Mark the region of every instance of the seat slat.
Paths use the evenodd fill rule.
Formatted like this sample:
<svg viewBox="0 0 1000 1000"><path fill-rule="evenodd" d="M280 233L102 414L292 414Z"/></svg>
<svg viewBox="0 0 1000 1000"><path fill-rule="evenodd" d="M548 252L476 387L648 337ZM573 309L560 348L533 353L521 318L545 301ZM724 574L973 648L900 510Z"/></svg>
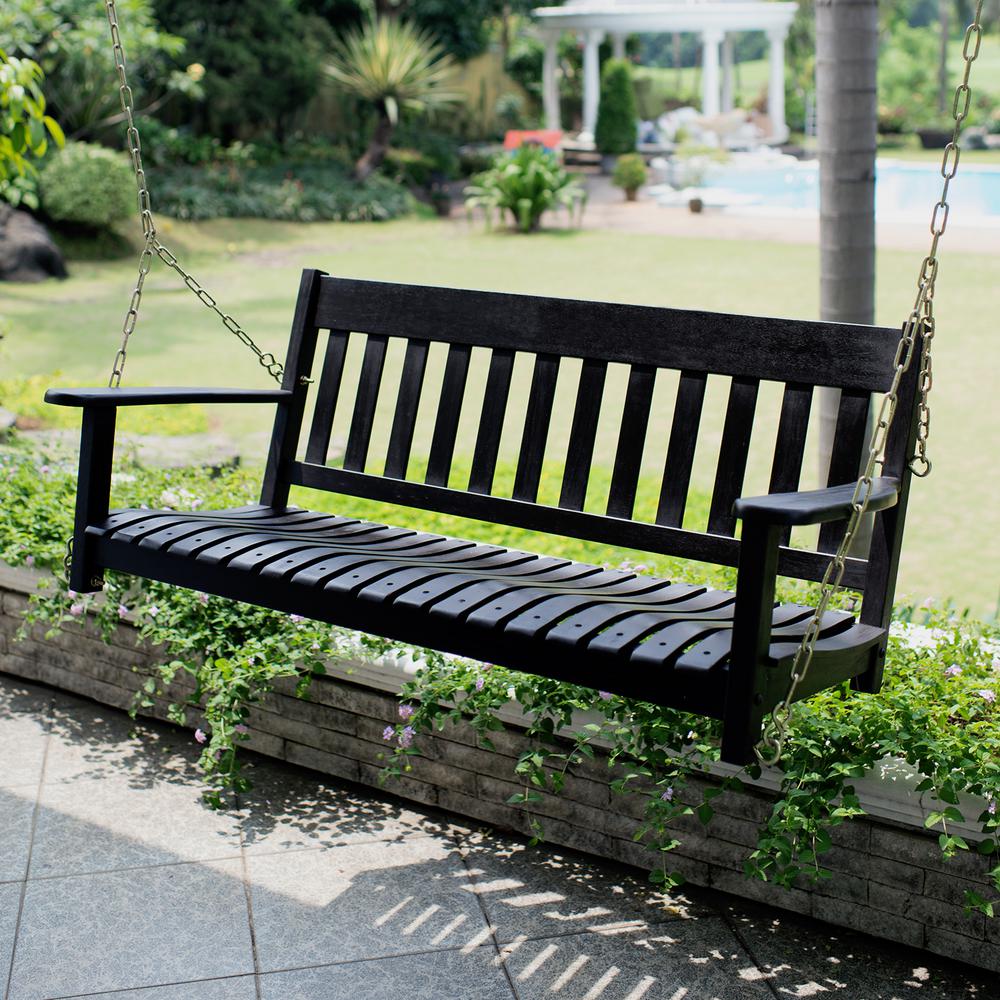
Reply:
<svg viewBox="0 0 1000 1000"><path fill-rule="evenodd" d="M407 343L383 475L394 478L405 479L407 472L429 349L429 341L413 339Z"/></svg>
<svg viewBox="0 0 1000 1000"><path fill-rule="evenodd" d="M655 368L634 365L631 370L623 410L617 450L606 512L609 516L632 518L655 383Z"/></svg>
<svg viewBox="0 0 1000 1000"><path fill-rule="evenodd" d="M708 529L709 533L733 536L735 530L736 520L732 510L735 500L740 497L747 465L759 384L756 379L734 378L731 387L710 510Z"/></svg>
<svg viewBox="0 0 1000 1000"><path fill-rule="evenodd" d="M706 374L686 372L680 374L656 520L657 524L680 528L682 524L690 482L707 381Z"/></svg>
<svg viewBox="0 0 1000 1000"><path fill-rule="evenodd" d="M535 361L513 491L513 499L532 502L536 501L547 439L560 362L557 356L549 354L538 354Z"/></svg>
<svg viewBox="0 0 1000 1000"><path fill-rule="evenodd" d="M464 344L452 344L448 353L433 435L425 480L428 485L447 486L450 473L466 384L472 347Z"/></svg>
<svg viewBox="0 0 1000 1000"><path fill-rule="evenodd" d="M347 444L344 457L344 468L353 471L363 472L365 468L375 417L385 360L388 338L380 335L369 335L366 344Z"/></svg>
<svg viewBox="0 0 1000 1000"><path fill-rule="evenodd" d="M515 356L512 350L496 349L492 354L483 401L468 488L473 493L491 494L508 401Z"/></svg>
<svg viewBox="0 0 1000 1000"><path fill-rule="evenodd" d="M868 393L844 390L840 398L830 467L827 482L828 486L845 484L857 480L867 433L870 397ZM827 522L821 526L818 547L820 552L835 552L846 530L846 522Z"/></svg>
<svg viewBox="0 0 1000 1000"><path fill-rule="evenodd" d="M587 358L582 364L578 386L559 503L560 507L580 511L584 508L607 371L607 363Z"/></svg>
<svg viewBox="0 0 1000 1000"><path fill-rule="evenodd" d="M306 461L324 466L327 460L334 416L339 396L350 333L343 330L331 330L323 363L306 452Z"/></svg>

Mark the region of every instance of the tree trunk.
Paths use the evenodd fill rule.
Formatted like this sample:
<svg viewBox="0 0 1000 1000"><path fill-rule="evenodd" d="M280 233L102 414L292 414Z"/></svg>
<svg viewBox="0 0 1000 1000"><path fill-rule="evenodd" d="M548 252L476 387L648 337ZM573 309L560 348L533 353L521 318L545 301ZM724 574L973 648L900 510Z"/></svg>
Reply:
<svg viewBox="0 0 1000 1000"><path fill-rule="evenodd" d="M820 179L820 246L821 316L824 320L868 324L874 323L875 267L875 167L877 132L877 91L878 13L877 0L816 0L816 60L818 136ZM822 389L820 393L820 439L819 470L820 484L826 486L839 403L840 390ZM857 551L867 547L867 532L859 534Z"/></svg>
<svg viewBox="0 0 1000 1000"><path fill-rule="evenodd" d="M354 176L357 181L364 181L381 165L388 151L394 126L384 109L379 111L379 116L372 137L366 150L356 163L354 169Z"/></svg>
<svg viewBox="0 0 1000 1000"><path fill-rule="evenodd" d="M948 47L949 35L949 6L952 0L939 0L940 38L938 78L938 111L943 115L948 111L949 98Z"/></svg>

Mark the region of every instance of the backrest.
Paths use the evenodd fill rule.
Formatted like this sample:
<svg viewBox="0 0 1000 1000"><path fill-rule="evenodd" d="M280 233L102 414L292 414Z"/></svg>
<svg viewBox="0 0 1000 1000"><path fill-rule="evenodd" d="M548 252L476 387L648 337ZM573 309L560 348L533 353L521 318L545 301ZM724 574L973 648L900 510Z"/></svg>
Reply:
<svg viewBox="0 0 1000 1000"><path fill-rule="evenodd" d="M870 395L890 385L897 330L335 278L310 270L303 277L286 369L286 387L296 390L295 400L278 415L262 502L283 504L293 484L514 526L733 566L739 555L732 504L742 493L752 435L772 440L769 492L798 489L815 386L842 390L828 485L855 480L864 445ZM707 389L720 380L726 387L725 419L711 458L715 467L707 525L684 524L695 457ZM784 576L821 579L844 525L824 526L816 550L782 547L779 570ZM635 510L641 471L653 455L661 470L654 514L637 520ZM780 383L781 403L775 426L763 429L755 418L761 383ZM909 421L901 412L884 473L901 475ZM502 442L514 433L517 441L512 484L503 492L496 483ZM611 472L601 511L593 511L593 471L601 466ZM598 424L607 421L609 404L618 427L610 448L599 448ZM860 588L865 584L866 560L851 559L844 582ZM551 433L556 405L566 405L562 435ZM901 409L912 410L912 372L901 395ZM669 422L658 417L663 395L673 396ZM455 457L463 435L472 463ZM314 383L307 386L316 351L321 359ZM304 418L310 393L315 403L307 428ZM540 498L544 463L548 495Z"/></svg>

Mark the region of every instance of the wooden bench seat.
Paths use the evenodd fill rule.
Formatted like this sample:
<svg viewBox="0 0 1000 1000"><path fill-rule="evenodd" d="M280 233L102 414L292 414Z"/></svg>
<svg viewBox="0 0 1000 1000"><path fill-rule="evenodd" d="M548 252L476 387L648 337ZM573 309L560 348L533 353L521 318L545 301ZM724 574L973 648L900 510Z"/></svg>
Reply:
<svg viewBox="0 0 1000 1000"><path fill-rule="evenodd" d="M785 695L793 656L812 609L774 601L777 575L820 581L843 534L863 451L871 395L889 387L898 335L895 330L342 279L306 270L300 288L281 390L167 389L49 390L48 401L84 409L71 587L96 590L106 569L118 570L723 719L722 758L738 764L750 761L765 716ZM108 512L116 408L172 402L272 404L277 409L259 507L197 513L139 510ZM829 612L807 679L796 690L799 698L850 679L859 690L876 691L880 684L910 478L907 462L916 434L916 365L900 385L897 417L871 497L872 544L848 558L843 582L864 595L859 616ZM674 581L353 519L351 496L383 503L390 526L392 505L415 509L738 568L735 592L712 591L690 580ZM827 486L799 491L815 387L841 390ZM705 524L692 524L689 501L697 454L709 457L715 470ZM763 438L771 460L767 494L743 496L752 441ZM291 490L301 487L338 494L340 517L291 507ZM701 434L706 397L716 384L728 393L719 435ZM651 455L662 472L649 517L636 514ZM757 412L762 385L778 383L781 407L772 420ZM510 482L497 473L512 435L519 441ZM604 494L594 501L594 467L611 473ZM460 475L455 463L462 431L471 462ZM556 407L568 406L564 437L553 433ZM610 417L616 430L611 454L598 430ZM790 545L792 530L818 524L818 534Z"/></svg>

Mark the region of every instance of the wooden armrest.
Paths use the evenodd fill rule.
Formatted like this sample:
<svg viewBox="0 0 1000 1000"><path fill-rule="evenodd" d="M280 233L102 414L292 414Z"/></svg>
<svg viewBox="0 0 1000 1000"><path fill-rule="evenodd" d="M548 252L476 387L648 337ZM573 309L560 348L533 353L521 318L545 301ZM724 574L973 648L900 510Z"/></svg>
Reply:
<svg viewBox="0 0 1000 1000"><path fill-rule="evenodd" d="M790 526L819 524L849 518L856 484L849 484L816 490L777 494L738 499L734 504L734 512L737 518L762 521L772 525ZM874 512L893 507L898 500L899 482L896 478L885 478L873 479L867 511Z"/></svg>
<svg viewBox="0 0 1000 1000"><path fill-rule="evenodd" d="M92 408L116 408L120 406L192 403L240 403L279 402L290 398L292 394L290 390L274 389L261 390L253 389L192 387L150 387L116 388L96 388L48 389L44 398L46 402L56 405Z"/></svg>

